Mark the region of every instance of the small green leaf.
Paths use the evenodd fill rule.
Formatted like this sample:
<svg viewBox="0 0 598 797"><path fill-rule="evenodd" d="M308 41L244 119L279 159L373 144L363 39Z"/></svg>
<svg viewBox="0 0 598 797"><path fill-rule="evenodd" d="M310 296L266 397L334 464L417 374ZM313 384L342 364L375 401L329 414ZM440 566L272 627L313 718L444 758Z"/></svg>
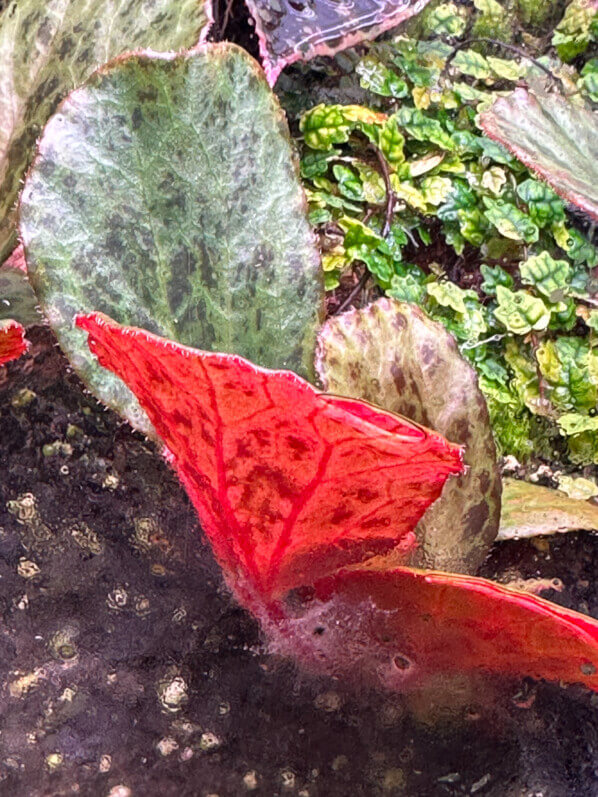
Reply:
<svg viewBox="0 0 598 797"><path fill-rule="evenodd" d="M340 272L336 270L331 271L324 272L324 287L326 291L331 291L336 289L340 284Z"/></svg>
<svg viewBox="0 0 598 797"><path fill-rule="evenodd" d="M481 285L482 290L489 296L496 296L496 288L500 285L510 289L514 284L513 278L503 269L499 266L493 267L483 263L480 267L480 271L484 279Z"/></svg>
<svg viewBox="0 0 598 797"><path fill-rule="evenodd" d="M481 246L487 234L488 226L485 215L476 207L472 208L458 209L457 216L459 223L459 227L461 234L465 240L477 247Z"/></svg>
<svg viewBox="0 0 598 797"><path fill-rule="evenodd" d="M342 106L321 104L306 112L300 120L300 129L303 134L306 145L315 150L327 151L332 149L333 145L347 142L353 125L343 115Z"/></svg>
<svg viewBox="0 0 598 797"><path fill-rule="evenodd" d="M398 110L394 116L401 128L405 129L410 136L420 142L429 142L435 144L441 148L447 150L453 150L455 146L450 135L443 127L439 120L425 115L420 110L407 106L403 106Z"/></svg>
<svg viewBox="0 0 598 797"><path fill-rule="evenodd" d="M314 177L326 174L331 158L335 157L340 155L340 150L333 149L325 152L319 151L309 152L301 159L300 166L301 176L305 179L311 179Z"/></svg>
<svg viewBox="0 0 598 797"><path fill-rule="evenodd" d="M539 235L539 230L536 224L513 204L499 200L494 200L484 196L483 201L486 208L484 215L488 220L504 236L513 240L523 241L527 243L537 242Z"/></svg>
<svg viewBox="0 0 598 797"><path fill-rule="evenodd" d="M399 301L422 305L426 296L426 288L419 279L410 273L402 275L396 274L392 276L390 287L387 291L387 295Z"/></svg>
<svg viewBox="0 0 598 797"><path fill-rule="evenodd" d="M333 251L323 255L322 258L322 268L324 272L340 272L350 265L351 261L347 258L343 248L341 246L339 251Z"/></svg>
<svg viewBox="0 0 598 797"><path fill-rule="evenodd" d="M559 57L566 62L573 60L576 56L585 51L590 41L592 23L596 17L596 8L594 3L587 0L573 0L569 4L561 21L556 28L552 38L552 44L557 50Z"/></svg>
<svg viewBox="0 0 598 797"><path fill-rule="evenodd" d="M557 224L565 221L564 203L546 183L530 178L517 185L517 193L526 204L531 218L542 229L551 224Z"/></svg>
<svg viewBox="0 0 598 797"><path fill-rule="evenodd" d="M580 85L588 94L594 102L598 102L598 58L592 58L586 63L581 71L582 77L580 81Z"/></svg>
<svg viewBox="0 0 598 797"><path fill-rule="evenodd" d="M486 60L493 74L498 78L511 81L515 81L522 77L526 71L526 65L513 59L505 59L487 55Z"/></svg>
<svg viewBox="0 0 598 797"><path fill-rule="evenodd" d="M590 269L598 265L598 249L591 243L575 228L568 229L568 243L566 251L570 259L576 264L586 264Z"/></svg>
<svg viewBox="0 0 598 797"><path fill-rule="evenodd" d="M452 60L451 65L462 73L478 79L485 79L491 77L491 68L486 58L476 51L471 49L459 50Z"/></svg>
<svg viewBox="0 0 598 797"><path fill-rule="evenodd" d="M445 281L441 282L431 282L426 285L427 291L430 296L435 299L438 304L444 307L448 307L461 314L465 314L467 310L465 303L465 298L469 292L450 281Z"/></svg>
<svg viewBox="0 0 598 797"><path fill-rule="evenodd" d="M590 310L587 317L585 320L585 322L588 327L598 333L598 310Z"/></svg>
<svg viewBox="0 0 598 797"><path fill-rule="evenodd" d="M378 205L384 203L386 199L386 189L382 175L373 167L364 161L356 161L352 164L357 171L362 185L364 200L370 204Z"/></svg>
<svg viewBox="0 0 598 797"><path fill-rule="evenodd" d="M554 260L548 252L544 251L537 255L530 257L519 265L522 281L526 284L532 285L551 302L557 302L565 296L568 290L572 271L570 264L563 260Z"/></svg>
<svg viewBox="0 0 598 797"><path fill-rule="evenodd" d="M496 196L500 195L504 186L507 181L507 177L503 168L496 166L492 166L483 173L481 183L482 187Z"/></svg>
<svg viewBox="0 0 598 797"><path fill-rule="evenodd" d="M345 232L344 246L346 251L347 257L351 260L363 259L363 257L376 250L379 244L383 242L383 238L370 228L358 220L345 216L339 220L339 224Z"/></svg>
<svg viewBox="0 0 598 797"><path fill-rule="evenodd" d="M458 5L454 2L447 2L438 6L425 16L425 32L437 36L445 35L458 37L463 34L467 25L468 14L466 9Z"/></svg>
<svg viewBox="0 0 598 797"><path fill-rule="evenodd" d="M532 330L539 330L546 329L550 321L550 312L542 300L532 296L524 290L513 291L501 285L497 285L496 292L498 306L494 311L494 315L509 331L519 335L524 335Z"/></svg>
<svg viewBox="0 0 598 797"><path fill-rule="evenodd" d="M386 122L379 131L379 147L388 162L394 166L404 161L405 157L403 149L405 140L400 131L396 116L392 116Z"/></svg>
<svg viewBox="0 0 598 797"><path fill-rule="evenodd" d="M430 176L423 179L420 183L420 189L426 202L437 207L445 202L452 188L452 182L449 178L438 176Z"/></svg>
<svg viewBox="0 0 598 797"><path fill-rule="evenodd" d="M598 432L598 417L586 415L574 412L575 413L566 413L560 416L557 421L559 428L564 434L570 436L580 434L587 432Z"/></svg>
<svg viewBox="0 0 598 797"><path fill-rule="evenodd" d="M404 201L411 207L425 214L428 209L428 205L422 192L418 189L410 182L403 182L397 179L397 174L391 175L391 185L396 197Z"/></svg>
<svg viewBox="0 0 598 797"><path fill-rule="evenodd" d="M578 410L591 410L595 408L598 397L598 387L592 380L590 367L592 355L589 343L586 339L574 336L568 337L562 336L554 340L543 341L537 350L536 357L545 382L545 390L553 405L563 411Z"/></svg>
<svg viewBox="0 0 598 797"><path fill-rule="evenodd" d="M353 170L343 164L336 163L333 167L332 171L338 183L339 192L344 196L353 201L361 201L365 200L363 188L360 180Z"/></svg>
<svg viewBox="0 0 598 797"><path fill-rule="evenodd" d="M409 91L407 84L393 71L386 66L373 55L368 55L359 62L355 69L356 74L359 76L361 87L372 92L385 97L402 98L408 95Z"/></svg>

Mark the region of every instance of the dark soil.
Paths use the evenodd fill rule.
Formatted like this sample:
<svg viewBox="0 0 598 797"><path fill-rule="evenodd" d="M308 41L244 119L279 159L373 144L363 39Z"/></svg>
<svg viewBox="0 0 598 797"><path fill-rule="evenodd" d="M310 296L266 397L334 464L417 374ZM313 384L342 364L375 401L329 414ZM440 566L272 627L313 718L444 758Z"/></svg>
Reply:
<svg viewBox="0 0 598 797"><path fill-rule="evenodd" d="M598 729L595 697L580 687L560 688L556 685L491 682L449 708L428 694L414 698L353 690L349 685L300 673L291 662L268 655L255 622L228 595L184 492L152 446L86 394L58 351L48 330L35 328L31 353L0 372L0 680L0 794L12 797L73 794L109 797L283 795L332 797L348 795L536 795L560 797L598 793ZM486 566L486 575L561 577L566 590L548 595L576 608L598 614L595 580L598 544L595 536L570 534L538 548L529 543L503 544Z"/></svg>

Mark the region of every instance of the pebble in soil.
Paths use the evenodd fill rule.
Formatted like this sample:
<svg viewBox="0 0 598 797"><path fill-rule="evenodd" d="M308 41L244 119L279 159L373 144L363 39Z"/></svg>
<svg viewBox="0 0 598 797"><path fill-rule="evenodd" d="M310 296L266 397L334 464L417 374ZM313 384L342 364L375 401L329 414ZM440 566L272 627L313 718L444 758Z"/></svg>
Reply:
<svg viewBox="0 0 598 797"><path fill-rule="evenodd" d="M255 622L229 597L185 495L154 447L85 394L45 329L33 329L31 353L0 372L0 774L0 793L15 797L75 794L89 797L275 795L321 796L413 794L422 795L586 795L593 790L598 770L597 698L580 688L522 682L492 684L482 701L458 698L467 693L457 679L434 685L427 695L410 697L353 691L348 684L308 677L289 662L267 655ZM560 578L565 588L547 595L565 605L598 614L596 585L598 542L591 534L570 534L549 542L501 544L485 566L485 575L513 578ZM439 705L449 689L456 695L451 712Z"/></svg>

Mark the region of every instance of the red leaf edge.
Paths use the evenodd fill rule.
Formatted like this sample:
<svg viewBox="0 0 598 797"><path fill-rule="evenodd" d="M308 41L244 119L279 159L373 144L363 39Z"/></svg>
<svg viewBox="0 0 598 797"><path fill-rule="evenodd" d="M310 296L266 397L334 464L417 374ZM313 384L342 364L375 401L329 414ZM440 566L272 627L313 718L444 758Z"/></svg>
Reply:
<svg viewBox="0 0 598 797"><path fill-rule="evenodd" d="M383 667L377 674L387 687L404 688L409 681L418 683L427 676L453 672L475 671L516 677L527 676L542 680L582 684L598 692L598 621L533 595L506 587L478 577L402 567L385 570L352 566L315 583L314 594L319 601L341 601L344 611L350 604L352 617L366 619L368 636L373 640L391 637L386 671ZM399 669L396 665L397 655L403 663Z"/></svg>
<svg viewBox="0 0 598 797"><path fill-rule="evenodd" d="M426 508L439 496L448 475L462 472L462 449L436 433L362 402L325 395L292 372L263 369L235 355L199 351L135 328L121 326L99 313L76 317L77 326L88 332L90 348L101 364L114 372L134 391L168 449L167 456L185 486L230 585L239 601L256 613L294 587L309 584L340 567L398 547L406 552L413 544L413 529ZM371 473L381 474L372 485Z"/></svg>
<svg viewBox="0 0 598 797"><path fill-rule="evenodd" d="M0 366L13 360L17 359L27 351L29 347L29 343L25 338L25 331L22 325L18 322L11 319L7 321L0 321Z"/></svg>

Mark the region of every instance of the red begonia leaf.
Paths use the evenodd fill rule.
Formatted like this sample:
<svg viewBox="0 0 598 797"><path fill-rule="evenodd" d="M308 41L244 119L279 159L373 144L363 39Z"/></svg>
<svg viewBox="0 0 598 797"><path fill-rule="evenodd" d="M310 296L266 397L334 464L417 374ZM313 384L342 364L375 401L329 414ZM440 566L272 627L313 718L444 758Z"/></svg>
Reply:
<svg viewBox="0 0 598 797"><path fill-rule="evenodd" d="M291 372L264 370L237 356L194 350L137 329L121 326L98 313L77 318L77 324L89 333L89 345L103 366L112 370L134 391L168 449L168 456L188 492L232 589L240 600L254 610L295 587L308 584L343 565L414 541L412 530L427 507L437 498L449 474L462 472L461 448L446 441L443 437L407 420L356 401L325 395Z"/></svg>
<svg viewBox="0 0 598 797"><path fill-rule="evenodd" d="M353 0L347 3L332 2L328 0L280 0L275 4L267 0L246 0L255 22L264 69L269 82L273 85L282 69L298 60L308 60L318 55L331 55L367 39L371 39L419 13L430 0Z"/></svg>
<svg viewBox="0 0 598 797"><path fill-rule="evenodd" d="M316 671L350 679L358 677L372 685L399 690L415 689L441 674L477 672L584 684L598 692L598 621L527 593L504 587L482 578L402 567L386 570L366 565L344 569L314 584L313 599L302 605L296 617L272 629L275 649L282 653L292 654Z"/></svg>
<svg viewBox="0 0 598 797"><path fill-rule="evenodd" d="M1 365L18 358L27 351L29 345L24 336L25 331L22 325L16 321L10 319L8 320L0 320L0 365Z"/></svg>

